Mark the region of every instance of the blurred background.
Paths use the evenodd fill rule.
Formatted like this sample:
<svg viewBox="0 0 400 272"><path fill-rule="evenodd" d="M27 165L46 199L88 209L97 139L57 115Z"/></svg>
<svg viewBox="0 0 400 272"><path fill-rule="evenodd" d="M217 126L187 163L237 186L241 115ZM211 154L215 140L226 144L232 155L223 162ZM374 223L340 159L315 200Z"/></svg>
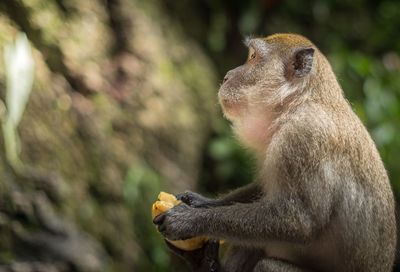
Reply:
<svg viewBox="0 0 400 272"><path fill-rule="evenodd" d="M369 129L379 149L388 171L396 194L400 195L400 1L332 0L292 1L272 0L197 0L86 0L0 0L0 15L0 270L28 272L39 271L188 271L183 263L169 253L151 221L150 209L160 190L175 193L190 189L213 196L251 181L254 173L253 158L234 139L227 121L223 120L216 97L219 84L226 71L244 62L247 52L242 42L245 35L263 36L278 32L294 32L307 36L326 54L353 108Z"/></svg>

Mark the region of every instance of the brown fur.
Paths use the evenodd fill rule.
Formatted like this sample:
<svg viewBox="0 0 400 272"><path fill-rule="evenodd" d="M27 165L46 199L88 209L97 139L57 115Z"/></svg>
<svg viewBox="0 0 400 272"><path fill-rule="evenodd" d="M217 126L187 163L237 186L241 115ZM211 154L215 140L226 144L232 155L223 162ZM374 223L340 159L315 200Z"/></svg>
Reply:
<svg viewBox="0 0 400 272"><path fill-rule="evenodd" d="M396 231L393 195L387 175L377 150L367 131L346 100L327 59L308 39L296 34L276 34L265 38L249 40L248 45L255 49L256 54L243 65L229 72L219 92L220 102L238 137L258 155L260 168L256 182L218 200L209 200L190 192L179 196L187 205L180 205L164 215L160 221L160 229L167 237L179 239L204 234L237 245L227 257L227 271L292 271L390 271L393 265L396 242ZM254 249L258 252L259 262L254 262Z"/></svg>
<svg viewBox="0 0 400 272"><path fill-rule="evenodd" d="M300 35L295 34L277 33L279 34L274 34L267 37L263 38L267 43L274 44L278 44L282 45L286 47L292 47L309 46L313 46L312 42L306 38Z"/></svg>

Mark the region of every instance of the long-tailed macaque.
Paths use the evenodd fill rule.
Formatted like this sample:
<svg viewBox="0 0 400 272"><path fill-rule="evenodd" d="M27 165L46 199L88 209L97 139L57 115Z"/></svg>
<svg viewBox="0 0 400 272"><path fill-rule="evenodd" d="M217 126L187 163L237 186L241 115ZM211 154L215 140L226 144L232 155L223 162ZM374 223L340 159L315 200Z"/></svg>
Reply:
<svg viewBox="0 0 400 272"><path fill-rule="evenodd" d="M250 39L245 42L250 50L246 63L228 72L219 91L219 100L225 115L232 123L234 131L245 145L253 149L258 159L258 174L254 182L215 201L189 191L178 196L184 203L157 217L154 221L163 235L169 239L183 239L196 236L208 236L216 240L223 239L233 246L223 265L219 264L215 251L219 244L214 241L206 244L204 256L213 251L214 257L209 267L200 260L192 266L195 271L338 271L342 272L359 271L391 271L394 262L396 242L396 230L394 198L386 171L374 143L363 125L346 100L328 61L313 43L300 35L288 34L276 34L268 37Z"/></svg>

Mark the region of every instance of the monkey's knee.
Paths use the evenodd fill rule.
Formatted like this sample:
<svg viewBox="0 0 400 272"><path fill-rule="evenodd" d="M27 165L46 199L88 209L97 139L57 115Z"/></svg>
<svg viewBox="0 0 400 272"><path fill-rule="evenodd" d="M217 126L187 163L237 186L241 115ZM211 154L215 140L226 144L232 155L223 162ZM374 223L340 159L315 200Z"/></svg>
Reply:
<svg viewBox="0 0 400 272"><path fill-rule="evenodd" d="M253 272L311 272L311 271L303 269L300 268L286 262L274 259L264 259L260 261L259 261L255 267Z"/></svg>

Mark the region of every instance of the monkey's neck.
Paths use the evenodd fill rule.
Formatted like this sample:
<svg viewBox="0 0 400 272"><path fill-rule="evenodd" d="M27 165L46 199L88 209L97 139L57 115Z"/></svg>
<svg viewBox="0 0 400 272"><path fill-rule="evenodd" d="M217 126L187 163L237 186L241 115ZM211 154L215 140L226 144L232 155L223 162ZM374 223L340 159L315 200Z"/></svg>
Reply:
<svg viewBox="0 0 400 272"><path fill-rule="evenodd" d="M273 114L268 112L258 112L256 113L249 113L237 120L233 122L233 128L236 134L244 145L255 151L256 155L261 158L265 156L265 153L274 132L275 132L275 128L273 122L275 118Z"/></svg>

